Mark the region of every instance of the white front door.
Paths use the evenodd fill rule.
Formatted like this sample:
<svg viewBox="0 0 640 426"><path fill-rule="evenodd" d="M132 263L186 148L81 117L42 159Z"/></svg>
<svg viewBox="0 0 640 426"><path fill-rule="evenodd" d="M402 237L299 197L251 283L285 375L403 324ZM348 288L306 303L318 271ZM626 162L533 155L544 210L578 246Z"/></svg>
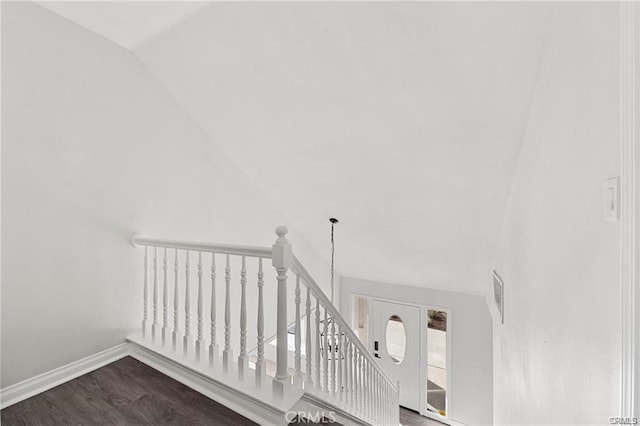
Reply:
<svg viewBox="0 0 640 426"><path fill-rule="evenodd" d="M373 337L371 348L375 358L394 381L400 381L400 405L419 412L421 407L420 402L420 330L421 314L420 307L377 300L374 299L372 312L373 324L372 332Z"/></svg>

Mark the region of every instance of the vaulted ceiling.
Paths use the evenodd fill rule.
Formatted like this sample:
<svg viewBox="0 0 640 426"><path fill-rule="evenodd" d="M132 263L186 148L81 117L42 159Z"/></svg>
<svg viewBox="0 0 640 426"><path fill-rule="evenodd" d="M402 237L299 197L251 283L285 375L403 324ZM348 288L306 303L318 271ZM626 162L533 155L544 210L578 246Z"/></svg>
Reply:
<svg viewBox="0 0 640 426"><path fill-rule="evenodd" d="M490 276L491 262L541 62L544 58L546 35L553 13L552 3L461 2L191 3L89 3L41 3L46 7L117 42L132 51L202 128L282 211L318 252L328 256L328 217L340 218L336 231L336 269L341 275L480 294Z"/></svg>

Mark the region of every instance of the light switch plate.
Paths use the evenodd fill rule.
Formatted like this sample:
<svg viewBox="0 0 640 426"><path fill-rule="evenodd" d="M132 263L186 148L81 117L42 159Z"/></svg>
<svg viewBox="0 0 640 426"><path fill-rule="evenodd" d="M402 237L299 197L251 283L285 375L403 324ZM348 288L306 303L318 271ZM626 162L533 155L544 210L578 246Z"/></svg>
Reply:
<svg viewBox="0 0 640 426"><path fill-rule="evenodd" d="M617 221L620 219L619 212L620 211L619 204L619 176L605 180L603 191L603 204L604 220Z"/></svg>

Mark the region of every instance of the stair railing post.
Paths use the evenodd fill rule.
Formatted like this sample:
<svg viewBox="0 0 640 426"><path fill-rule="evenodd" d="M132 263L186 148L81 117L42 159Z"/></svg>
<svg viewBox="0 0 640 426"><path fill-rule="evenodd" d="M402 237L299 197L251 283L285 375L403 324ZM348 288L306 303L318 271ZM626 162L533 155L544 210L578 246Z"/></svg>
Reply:
<svg viewBox="0 0 640 426"><path fill-rule="evenodd" d="M277 291L277 336L276 371L275 379L273 382L273 390L276 395L283 396L286 389L290 383L288 368L287 305L287 273L291 265L293 257L291 245L286 237L288 230L286 226L279 226L276 230L278 238L272 248L272 265L276 269L278 286Z"/></svg>
<svg viewBox="0 0 640 426"><path fill-rule="evenodd" d="M258 281L258 299L257 334L257 359L255 365L255 378L257 387L261 387L266 374L266 365L264 355L264 299L263 294L264 280L263 265L262 258L259 258Z"/></svg>

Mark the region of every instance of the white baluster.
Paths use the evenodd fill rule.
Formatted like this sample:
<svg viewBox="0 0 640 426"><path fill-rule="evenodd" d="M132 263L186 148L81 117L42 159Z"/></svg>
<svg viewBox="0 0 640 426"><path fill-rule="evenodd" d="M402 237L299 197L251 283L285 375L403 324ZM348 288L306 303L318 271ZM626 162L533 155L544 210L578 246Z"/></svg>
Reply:
<svg viewBox="0 0 640 426"><path fill-rule="evenodd" d="M159 328L159 315L158 311L159 297L157 274L158 265L157 256L157 247L154 247L153 272L154 270L153 285L153 312L152 335L152 339L155 343Z"/></svg>
<svg viewBox="0 0 640 426"><path fill-rule="evenodd" d="M369 409L367 400L368 394L367 382L366 369L366 359L362 353L360 357L361 363L361 378L362 400L362 408L365 418L368 418L368 409Z"/></svg>
<svg viewBox="0 0 640 426"><path fill-rule="evenodd" d="M368 399L369 403L369 407L370 419L375 420L375 407L374 388L373 375L372 371L373 369L371 363L367 360L367 371L368 391L369 397Z"/></svg>
<svg viewBox="0 0 640 426"><path fill-rule="evenodd" d="M373 410L372 401L372 395L373 389L371 379L371 365L367 359L365 362L365 374L367 394L367 412L369 415L368 419L372 420L372 414Z"/></svg>
<svg viewBox="0 0 640 426"><path fill-rule="evenodd" d="M382 378L383 385L382 389L383 411L383 416L385 424L389 424L389 420L390 420L388 408L389 408L389 402L387 392L387 382L386 378Z"/></svg>
<svg viewBox="0 0 640 426"><path fill-rule="evenodd" d="M337 393L339 398L342 402L344 396L343 387L343 361L342 359L343 349L342 328L338 325L337 332L337 346L336 350L337 364L337 378L338 376L337 385Z"/></svg>
<svg viewBox="0 0 640 426"><path fill-rule="evenodd" d="M345 407L350 408L350 390L349 375L350 369L349 360L350 342L348 337L346 334L343 338L343 375L343 391L344 393L343 400Z"/></svg>
<svg viewBox="0 0 640 426"><path fill-rule="evenodd" d="M369 361L365 357L364 364L364 379L365 387L367 395L365 408L369 415L369 419L371 419L371 376Z"/></svg>
<svg viewBox="0 0 640 426"><path fill-rule="evenodd" d="M300 295L300 277L298 274L296 277L295 300L294 298L295 308L295 344L294 363L295 367L294 384L301 386L302 382L301 359L301 340L300 309L301 298Z"/></svg>
<svg viewBox="0 0 640 426"><path fill-rule="evenodd" d="M363 375L365 383L365 396L366 394L365 403L365 409L368 415L368 418L371 419L371 409L372 411L371 402L371 384L370 379L369 362L365 357L364 362L364 373Z"/></svg>
<svg viewBox="0 0 640 426"><path fill-rule="evenodd" d="M225 279L226 292L225 295L225 343L223 353L223 368L225 372L229 371L232 361L231 337L230 333L231 329L231 320L230 283L231 279L230 270L230 257L228 253L226 256Z"/></svg>
<svg viewBox="0 0 640 426"><path fill-rule="evenodd" d="M245 373L248 368L248 360L246 352L247 348L246 342L247 328L246 305L246 284L247 280L246 275L246 260L245 256L242 256L241 277L241 298L240 321L240 353L238 359L238 375L240 379L244 379Z"/></svg>
<svg viewBox="0 0 640 426"><path fill-rule="evenodd" d="M172 344L173 350L177 350L177 345L180 333L179 324L179 276L178 249L175 249L174 272L174 318L173 323Z"/></svg>
<svg viewBox="0 0 640 426"><path fill-rule="evenodd" d="M388 384L386 380L383 381L384 385L382 391L383 391L384 415L385 424L388 425L390 424L390 417L388 408L389 404L388 393Z"/></svg>
<svg viewBox="0 0 640 426"><path fill-rule="evenodd" d="M143 311L142 332L142 336L146 337L148 326L148 302L149 298L148 273L148 246L145 246L144 263L144 278L143 301Z"/></svg>
<svg viewBox="0 0 640 426"><path fill-rule="evenodd" d="M380 415L379 417L380 402L378 396L378 377L374 368L373 373L372 379L373 385L373 419L375 424L380 424Z"/></svg>
<svg viewBox="0 0 640 426"><path fill-rule="evenodd" d="M359 350L358 352L358 362L359 366L358 371L358 377L359 399L359 408L362 415L365 416L366 414L366 409L365 400L366 390L364 384L364 360Z"/></svg>
<svg viewBox="0 0 640 426"><path fill-rule="evenodd" d="M380 386L381 384L380 377L377 370L375 368L375 364L372 363L373 370L374 386L374 411L375 419L378 424L382 423L381 410L382 403L380 395Z"/></svg>
<svg viewBox="0 0 640 426"><path fill-rule="evenodd" d="M169 325L169 289L167 276L168 272L168 267L167 248L164 248L163 267L163 315L162 338L162 342L163 346L166 345L167 341L169 337L170 330Z"/></svg>
<svg viewBox="0 0 640 426"><path fill-rule="evenodd" d="M315 385L318 389L322 389L321 378L321 348L320 337L321 333L320 322L320 309L319 300L316 296L315 315L315 351L314 355L315 377Z"/></svg>
<svg viewBox="0 0 640 426"><path fill-rule="evenodd" d="M328 314L326 308L324 310L323 339L323 384L323 388L325 392L330 393L329 386L329 365L328 360L329 356L328 337L329 330L328 325Z"/></svg>
<svg viewBox="0 0 640 426"><path fill-rule="evenodd" d="M399 403L400 393L400 383L399 379L396 383L396 385L397 391L394 396L394 416L393 421L394 423L399 422L400 412L399 414L400 407Z"/></svg>
<svg viewBox="0 0 640 426"><path fill-rule="evenodd" d="M355 398L356 412L361 416L363 411L362 402L362 395L361 376L362 378L361 369L361 360L360 356L359 349L356 348L355 354L355 383L354 387L355 393Z"/></svg>
<svg viewBox="0 0 640 426"><path fill-rule="evenodd" d="M337 353L336 355L337 345L335 321L332 314L331 323L331 333L330 338L331 346L330 350L331 358L331 376L330 393L335 396L337 392L337 373L336 369L337 359Z"/></svg>
<svg viewBox="0 0 640 426"><path fill-rule="evenodd" d="M371 409L372 411L371 402L371 379L369 366L369 362L365 357L364 366L364 378L365 388L367 391L366 408L369 420L371 420Z"/></svg>
<svg viewBox="0 0 640 426"><path fill-rule="evenodd" d="M347 344L347 357L346 361L347 373L346 385L347 391L347 406L351 409L353 409L353 394L354 396L353 387L353 347L350 341Z"/></svg>
<svg viewBox="0 0 640 426"><path fill-rule="evenodd" d="M370 397L371 403L371 418L374 424L380 424L377 420L377 411L376 386L376 377L372 366L370 366L370 382L371 384L370 389L371 399Z"/></svg>
<svg viewBox="0 0 640 426"><path fill-rule="evenodd" d="M374 424L380 424L378 413L379 407L379 402L377 398L377 375L375 374L375 370L372 365L371 373L372 373L371 377L372 389L372 419Z"/></svg>
<svg viewBox="0 0 640 426"><path fill-rule="evenodd" d="M389 399L390 403L388 408L389 410L389 414L390 422L393 423L398 423L394 420L395 414L395 401L393 387L391 383L390 383L388 387L389 393ZM397 420L399 421L399 412Z"/></svg>
<svg viewBox="0 0 640 426"><path fill-rule="evenodd" d="M311 288L307 287L306 294L306 317L305 350L306 371L305 382L305 389L309 389L313 387L312 372L312 351L311 328L311 300L310 289Z"/></svg>
<svg viewBox="0 0 640 426"><path fill-rule="evenodd" d="M387 408L388 402L386 398L386 379L384 379L385 378L381 376L381 390L380 388L381 396L381 409L382 419L381 423L385 425L389 424L387 413Z"/></svg>
<svg viewBox="0 0 640 426"><path fill-rule="evenodd" d="M389 424L390 417L388 407L389 409L389 403L387 392L387 386L388 382L387 382L386 378L382 377L382 381L383 385L382 390L383 412L383 416L385 424Z"/></svg>
<svg viewBox="0 0 640 426"><path fill-rule="evenodd" d="M285 226L279 226L276 230L278 238L272 248L272 264L276 270L277 274L278 287L277 292L277 343L276 366L276 375L273 384L273 390L276 396L283 397L286 390L289 384L288 361L287 320L287 274L293 258L291 246L286 237L288 230Z"/></svg>
<svg viewBox="0 0 640 426"><path fill-rule="evenodd" d="M379 396L379 377L376 371L374 369L374 414L375 418L374 419L376 424L380 424L381 422L380 412L381 402Z"/></svg>
<svg viewBox="0 0 640 426"><path fill-rule="evenodd" d="M384 406L385 402L384 398L384 394L382 391L384 388L384 378L378 371L378 416L380 420L381 423L384 423Z"/></svg>
<svg viewBox="0 0 640 426"><path fill-rule="evenodd" d="M196 352L196 360L200 361L202 353L206 347L206 343L203 335L204 313L203 277L202 252L198 251L198 258L197 272L198 276L198 289L197 312L197 329Z"/></svg>
<svg viewBox="0 0 640 426"><path fill-rule="evenodd" d="M263 290L264 283L263 276L264 278L263 269L262 258L259 258L258 287L258 302L257 335L257 350L256 371L255 370L256 377L256 382L257 386L261 386L264 380L266 373L264 354L264 313Z"/></svg>
<svg viewBox="0 0 640 426"><path fill-rule="evenodd" d="M210 331L211 339L209 349L209 365L212 367L217 360L218 354L218 350L216 330L217 325L216 304L216 276L215 253L212 253L211 280L211 295L210 318Z"/></svg>
<svg viewBox="0 0 640 426"><path fill-rule="evenodd" d="M185 286L185 333L183 339L183 351L186 356L192 341L191 330L191 314L190 291L190 271L189 252L187 249L186 253L185 272L185 279L186 277Z"/></svg>

